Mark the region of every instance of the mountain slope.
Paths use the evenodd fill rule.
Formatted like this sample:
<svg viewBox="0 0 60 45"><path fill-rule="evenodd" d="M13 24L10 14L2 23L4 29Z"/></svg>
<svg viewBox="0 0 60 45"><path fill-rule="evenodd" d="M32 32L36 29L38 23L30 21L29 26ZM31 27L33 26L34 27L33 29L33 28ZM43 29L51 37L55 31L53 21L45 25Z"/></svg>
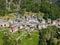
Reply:
<svg viewBox="0 0 60 45"><path fill-rule="evenodd" d="M59 0L55 2L60 8L60 0Z"/></svg>

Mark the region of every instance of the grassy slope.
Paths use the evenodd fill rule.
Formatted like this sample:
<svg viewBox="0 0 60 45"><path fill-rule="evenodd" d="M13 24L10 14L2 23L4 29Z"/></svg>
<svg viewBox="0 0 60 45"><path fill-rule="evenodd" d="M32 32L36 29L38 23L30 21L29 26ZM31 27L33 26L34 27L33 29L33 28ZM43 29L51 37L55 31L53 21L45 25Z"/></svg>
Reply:
<svg viewBox="0 0 60 45"><path fill-rule="evenodd" d="M4 16L0 16L0 19L8 20L6 19L11 18L9 19L16 17L12 14L7 14Z"/></svg>
<svg viewBox="0 0 60 45"><path fill-rule="evenodd" d="M20 30L20 34L18 32L15 32L16 33L10 34L14 39L17 39L18 37L21 36L23 33L25 34L21 37L21 43L19 45L37 45L38 44L38 40L39 40L39 35L37 30L35 30L33 32L31 32L31 38L28 38L28 36L27 35L28 33L25 31L25 29ZM3 39L2 38L3 38L3 34L2 33L7 32L7 34L9 33L8 29L5 29L3 31L0 31L0 45L3 45ZM26 35L25 37L24 35ZM2 32L2 33L1 32Z"/></svg>
<svg viewBox="0 0 60 45"><path fill-rule="evenodd" d="M2 38L3 36L1 32L0 33L0 45L3 45L3 42Z"/></svg>
<svg viewBox="0 0 60 45"><path fill-rule="evenodd" d="M35 31L31 33L31 38L26 37L28 36L22 37L22 39L21 44L19 45L38 45L39 36L38 35L38 31Z"/></svg>

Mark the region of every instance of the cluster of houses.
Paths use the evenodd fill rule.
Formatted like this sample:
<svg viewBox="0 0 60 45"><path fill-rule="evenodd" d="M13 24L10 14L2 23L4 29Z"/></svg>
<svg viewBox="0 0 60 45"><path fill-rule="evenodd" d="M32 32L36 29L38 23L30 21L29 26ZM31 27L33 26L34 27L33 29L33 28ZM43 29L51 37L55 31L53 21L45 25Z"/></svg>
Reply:
<svg viewBox="0 0 60 45"><path fill-rule="evenodd" d="M37 28L38 29L47 28L48 25L49 27L49 24L54 25L59 28L60 28L60 19L56 20L51 23L51 20L49 19L47 24L45 20L46 19L40 18L42 17L37 18L37 17L33 15L34 16L26 16L22 17L18 15L17 14L16 18L12 19L10 19L7 21L0 19L0 27L6 28L4 27L9 28L10 33L11 32L15 32L19 30L20 29L24 29L22 28L26 29L26 30L31 32L32 31Z"/></svg>

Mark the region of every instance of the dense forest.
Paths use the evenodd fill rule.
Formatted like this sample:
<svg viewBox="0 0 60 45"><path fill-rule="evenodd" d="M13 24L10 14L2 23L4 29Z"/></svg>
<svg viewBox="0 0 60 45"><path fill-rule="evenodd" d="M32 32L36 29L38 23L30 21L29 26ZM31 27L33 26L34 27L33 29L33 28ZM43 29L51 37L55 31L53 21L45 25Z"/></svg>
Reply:
<svg viewBox="0 0 60 45"><path fill-rule="evenodd" d="M60 0L59 0L55 2L58 6L59 8L60 6Z"/></svg>
<svg viewBox="0 0 60 45"><path fill-rule="evenodd" d="M17 11L21 13L23 13L25 11L29 12L29 11L37 13L37 12L41 12L45 14L44 17L45 19L52 18L50 19L54 20L58 18L60 18L60 8L59 4L60 2L58 1L54 2L56 1L44 0L1 0L0 3L0 15L4 15L3 16L7 13L12 12L17 12Z"/></svg>
<svg viewBox="0 0 60 45"><path fill-rule="evenodd" d="M46 29L39 30L39 36L40 34L39 38L40 40L39 39L39 44L37 45L60 45L60 33L59 35L60 30L59 32L60 29L59 29L54 26L51 26Z"/></svg>

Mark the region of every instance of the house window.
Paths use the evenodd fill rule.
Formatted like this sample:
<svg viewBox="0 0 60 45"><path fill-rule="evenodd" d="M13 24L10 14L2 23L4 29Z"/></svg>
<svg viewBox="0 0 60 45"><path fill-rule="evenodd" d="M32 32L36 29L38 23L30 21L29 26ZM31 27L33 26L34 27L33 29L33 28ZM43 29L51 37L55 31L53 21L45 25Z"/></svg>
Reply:
<svg viewBox="0 0 60 45"><path fill-rule="evenodd" d="M60 26L59 23L58 26Z"/></svg>
<svg viewBox="0 0 60 45"><path fill-rule="evenodd" d="M6 24L3 25L6 26Z"/></svg>
<svg viewBox="0 0 60 45"><path fill-rule="evenodd" d="M18 28L20 28L19 26Z"/></svg>
<svg viewBox="0 0 60 45"><path fill-rule="evenodd" d="M1 27L3 26L2 24Z"/></svg>
<svg viewBox="0 0 60 45"><path fill-rule="evenodd" d="M20 22L20 20L17 21Z"/></svg>

